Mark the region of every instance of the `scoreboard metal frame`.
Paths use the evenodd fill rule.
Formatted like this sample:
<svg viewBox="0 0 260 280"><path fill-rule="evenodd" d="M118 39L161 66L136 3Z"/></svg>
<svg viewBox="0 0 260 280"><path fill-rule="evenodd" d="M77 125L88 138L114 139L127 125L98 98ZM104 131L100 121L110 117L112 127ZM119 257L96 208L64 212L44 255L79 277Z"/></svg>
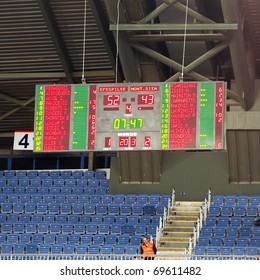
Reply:
<svg viewBox="0 0 260 280"><path fill-rule="evenodd" d="M60 152L83 151L115 151L138 150L225 150L225 112L226 84L222 82L209 82L139 83L105 84L77 84L55 85L36 85L35 113L34 126L34 152Z"/></svg>

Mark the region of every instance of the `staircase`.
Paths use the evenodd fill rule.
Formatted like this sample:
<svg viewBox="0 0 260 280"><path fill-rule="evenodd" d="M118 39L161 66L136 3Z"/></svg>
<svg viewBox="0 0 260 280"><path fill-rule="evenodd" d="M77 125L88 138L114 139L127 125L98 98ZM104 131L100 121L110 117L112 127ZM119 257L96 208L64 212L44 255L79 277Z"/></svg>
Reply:
<svg viewBox="0 0 260 280"><path fill-rule="evenodd" d="M185 253L189 245L190 236L193 238L194 230L194 226L198 219L201 207L205 202L180 201L176 201L173 207L171 207L164 226L162 230L162 234L159 239L157 246L158 254L185 254Z"/></svg>

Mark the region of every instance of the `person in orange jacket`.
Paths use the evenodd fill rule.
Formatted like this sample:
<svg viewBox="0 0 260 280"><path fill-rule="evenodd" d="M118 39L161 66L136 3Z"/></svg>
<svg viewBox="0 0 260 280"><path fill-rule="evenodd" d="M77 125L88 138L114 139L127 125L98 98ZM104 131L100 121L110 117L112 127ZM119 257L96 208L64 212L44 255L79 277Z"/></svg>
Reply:
<svg viewBox="0 0 260 280"><path fill-rule="evenodd" d="M142 244L140 246L140 250L144 260L154 260L154 255L156 254L157 250L157 249L154 243L148 240L148 239L145 235L142 239Z"/></svg>

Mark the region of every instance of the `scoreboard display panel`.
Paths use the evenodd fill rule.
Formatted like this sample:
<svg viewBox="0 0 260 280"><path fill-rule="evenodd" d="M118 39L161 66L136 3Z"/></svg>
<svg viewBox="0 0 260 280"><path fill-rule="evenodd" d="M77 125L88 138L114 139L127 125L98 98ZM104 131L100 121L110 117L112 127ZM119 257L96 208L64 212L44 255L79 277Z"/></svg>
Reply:
<svg viewBox="0 0 260 280"><path fill-rule="evenodd" d="M34 141L34 152L41 152L94 151L152 150L225 150L225 131L224 120L226 88L224 82L180 82L168 83L133 83L111 84L96 84L36 85Z"/></svg>

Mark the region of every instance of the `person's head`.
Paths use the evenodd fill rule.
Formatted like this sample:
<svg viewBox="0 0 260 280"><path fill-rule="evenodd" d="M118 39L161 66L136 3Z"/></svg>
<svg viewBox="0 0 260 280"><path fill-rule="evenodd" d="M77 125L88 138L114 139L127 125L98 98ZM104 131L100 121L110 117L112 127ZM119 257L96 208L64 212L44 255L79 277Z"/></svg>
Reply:
<svg viewBox="0 0 260 280"><path fill-rule="evenodd" d="M148 239L145 235L142 239L143 243L146 244L150 241Z"/></svg>

